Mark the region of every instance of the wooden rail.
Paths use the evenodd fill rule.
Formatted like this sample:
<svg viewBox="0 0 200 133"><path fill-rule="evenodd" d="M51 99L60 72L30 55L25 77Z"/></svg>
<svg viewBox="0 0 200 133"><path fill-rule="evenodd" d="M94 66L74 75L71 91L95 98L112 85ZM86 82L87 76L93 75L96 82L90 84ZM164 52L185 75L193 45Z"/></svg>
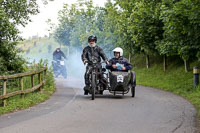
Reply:
<svg viewBox="0 0 200 133"><path fill-rule="evenodd" d="M36 71L32 72L21 73L17 74L4 76L0 76L0 80L4 81L3 82L2 96L1 94L0 96L0 100L3 100L3 105L5 108L6 104L6 99L13 96L20 95L21 95L23 99L24 95L24 94L28 93L33 92L38 89L41 91L43 85L45 84L46 80L46 72L48 68L47 67L43 67L45 68L42 68ZM15 79L18 78L20 79L19 85L21 90L16 91L9 93L7 93L7 85L8 79ZM31 76L31 84L32 88L26 89L24 89L24 82L23 78L28 76ZM38 73L38 79L39 83L38 85L34 85L34 79L35 75L37 75ZM42 79L42 72L43 74L43 82Z"/></svg>

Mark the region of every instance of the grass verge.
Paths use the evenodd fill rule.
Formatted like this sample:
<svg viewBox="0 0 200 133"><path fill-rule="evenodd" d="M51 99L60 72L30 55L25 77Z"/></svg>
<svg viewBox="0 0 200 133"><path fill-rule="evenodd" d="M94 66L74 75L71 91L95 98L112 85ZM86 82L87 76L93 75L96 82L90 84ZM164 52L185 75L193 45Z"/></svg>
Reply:
<svg viewBox="0 0 200 133"><path fill-rule="evenodd" d="M42 91L41 92L37 91L32 93L29 93L24 96L22 99L20 95L12 97L7 100L7 105L4 107L0 106L0 115L2 115L6 113L13 112L20 110L25 109L42 102L46 100L52 95L55 90L54 79L53 80L53 75L51 71L52 70L47 71L47 75L46 77L47 81L44 86Z"/></svg>
<svg viewBox="0 0 200 133"><path fill-rule="evenodd" d="M188 100L191 103L195 106L198 112L198 120L200 120L200 87L194 88L193 83L193 72L191 71L186 73L184 70L184 65L180 63L180 59L178 62L177 60L170 63L167 70L164 72L162 68L162 62L158 63L153 63L153 65L148 69L145 68L144 61L142 65L141 62L141 58L136 57L135 59L134 57L136 63L133 65L135 66L134 70L136 73L137 84L138 84L155 88L159 88L163 90L172 92L181 96ZM189 65L192 67L199 65L198 62L194 62Z"/></svg>

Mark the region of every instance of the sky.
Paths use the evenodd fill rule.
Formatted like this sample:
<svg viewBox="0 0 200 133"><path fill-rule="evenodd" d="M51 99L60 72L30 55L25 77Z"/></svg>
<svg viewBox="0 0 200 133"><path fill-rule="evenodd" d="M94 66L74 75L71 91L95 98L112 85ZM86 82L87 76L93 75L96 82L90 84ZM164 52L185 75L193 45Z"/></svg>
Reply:
<svg viewBox="0 0 200 133"><path fill-rule="evenodd" d="M48 5L43 5L42 2L42 0L37 0L40 7L40 9L39 7L40 13L34 16L31 16L31 18L32 22L29 22L25 27L21 27L20 25L19 29L21 33L20 35L24 38L28 39L30 37L35 36L37 35L42 37L46 35L48 35L49 31L48 33L49 25L45 22L49 19L51 19L52 22L56 24L58 24L57 15L58 17L58 11L62 9L64 3L66 3L69 5L76 2L76 0L55 0L51 2L50 1ZM100 6L104 6L104 3L108 0L93 0L94 5L96 6L96 5Z"/></svg>

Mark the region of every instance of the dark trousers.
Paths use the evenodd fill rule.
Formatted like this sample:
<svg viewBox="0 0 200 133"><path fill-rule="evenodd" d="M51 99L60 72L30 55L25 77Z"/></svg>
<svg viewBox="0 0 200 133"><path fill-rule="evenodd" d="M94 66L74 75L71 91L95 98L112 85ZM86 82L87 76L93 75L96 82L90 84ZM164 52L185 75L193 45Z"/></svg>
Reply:
<svg viewBox="0 0 200 133"><path fill-rule="evenodd" d="M92 66L91 65L87 65L85 75L84 74L85 81L85 85L88 86L90 85L89 76L92 70ZM102 71L102 67L100 64L98 67L98 72L101 72Z"/></svg>

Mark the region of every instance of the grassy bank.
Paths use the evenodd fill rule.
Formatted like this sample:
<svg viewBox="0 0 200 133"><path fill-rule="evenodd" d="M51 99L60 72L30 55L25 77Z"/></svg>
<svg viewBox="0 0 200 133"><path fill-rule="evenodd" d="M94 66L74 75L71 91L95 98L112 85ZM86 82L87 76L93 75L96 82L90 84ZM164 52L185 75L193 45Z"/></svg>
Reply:
<svg viewBox="0 0 200 133"><path fill-rule="evenodd" d="M52 94L55 90L54 80L53 75L51 70L50 68L47 72L46 78L46 82L44 87L43 88L41 92L39 91L38 91L31 93L25 94L24 98L20 98L22 97L19 95L12 97L8 99L7 98L7 103L5 107L0 106L0 115L10 112L14 112L20 110L25 109L42 102L48 99ZM8 81L9 86L7 91L10 92L15 91L20 89L19 85L18 87L17 85L19 81L17 78L16 80L10 81ZM24 88L30 88L31 86L31 82L27 82L30 81L30 77L26 77L25 79L24 77ZM37 78L35 78L35 84L38 84ZM0 101L0 104L2 104L2 101ZM31 69L30 71L35 71ZM37 69L38 65L35 69ZM1 87L0 89L1 91ZM10 84L11 83L13 84Z"/></svg>
<svg viewBox="0 0 200 133"><path fill-rule="evenodd" d="M160 58L154 57L151 58L151 67L148 69L145 68L145 58L140 56L139 58L138 56L131 59L134 65L134 70L136 71L137 83L138 84L146 86L154 87L155 88L159 88L163 90L169 91L179 95L183 97L189 101L197 108L198 112L198 117L200 120L200 87L196 88L193 87L193 74L192 70L186 73L184 70L184 66L183 62L179 59L172 59L168 60L168 67L166 71L164 72L162 68L162 61ZM199 62L195 61L194 61L190 64L191 68L195 66L199 66Z"/></svg>
<svg viewBox="0 0 200 133"><path fill-rule="evenodd" d="M43 37L45 38L36 38L28 40L26 40L22 42L18 45L18 48L24 51L22 54L25 59L29 62L32 62L29 64L27 64L26 72L31 72L36 70L42 67L43 66L51 66L52 55L55 50L60 45L52 38L48 38ZM54 91L55 91L55 87L54 83L53 74L51 69L48 69L47 74L47 81L44 87L43 88L42 92L37 92L26 94L23 99L19 94L19 96L15 96L8 99L6 107L4 107L0 106L0 115L10 112L12 112L30 107L37 104L42 102L49 98ZM11 80L6 81L9 85L7 87L7 93L15 91L20 90L19 81L19 79L15 79ZM31 88L31 79L30 75L29 77L24 77L24 88ZM0 95L2 95L2 83L4 82L0 82ZM35 81L35 85L39 83L37 80L39 79L35 77L34 83ZM0 104L2 104L2 101L0 101Z"/></svg>

